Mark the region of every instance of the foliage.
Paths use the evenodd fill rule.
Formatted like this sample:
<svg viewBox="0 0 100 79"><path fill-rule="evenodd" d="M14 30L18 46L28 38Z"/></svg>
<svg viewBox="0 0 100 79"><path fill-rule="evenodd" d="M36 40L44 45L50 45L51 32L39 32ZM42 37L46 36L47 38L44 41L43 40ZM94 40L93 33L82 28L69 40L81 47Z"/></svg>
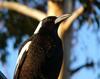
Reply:
<svg viewBox="0 0 100 79"><path fill-rule="evenodd" d="M83 16L80 16L78 19L80 24L80 28L81 27L83 23L87 21L88 23L92 24L96 22L99 28L100 24L100 17L99 19L100 16L98 12L99 9L100 11L100 1L98 0L79 0L79 1L83 6L84 4L85 10ZM93 18L93 16L94 16L94 17Z"/></svg>

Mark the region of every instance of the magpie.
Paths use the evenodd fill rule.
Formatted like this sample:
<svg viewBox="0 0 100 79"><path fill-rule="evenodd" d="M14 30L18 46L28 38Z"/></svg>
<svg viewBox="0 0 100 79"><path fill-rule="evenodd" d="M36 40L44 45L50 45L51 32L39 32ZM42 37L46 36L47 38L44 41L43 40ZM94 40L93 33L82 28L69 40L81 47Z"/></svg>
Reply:
<svg viewBox="0 0 100 79"><path fill-rule="evenodd" d="M34 33L29 39L24 42L19 51L18 60L17 58L17 63L14 75L14 79L58 79L58 78L60 71L62 63L63 57L63 51L62 42L58 35L57 30L58 32L58 28L61 22L68 18L69 16L70 15L67 14L63 15L59 17L53 16L49 16L40 21L40 22L37 27Z"/></svg>

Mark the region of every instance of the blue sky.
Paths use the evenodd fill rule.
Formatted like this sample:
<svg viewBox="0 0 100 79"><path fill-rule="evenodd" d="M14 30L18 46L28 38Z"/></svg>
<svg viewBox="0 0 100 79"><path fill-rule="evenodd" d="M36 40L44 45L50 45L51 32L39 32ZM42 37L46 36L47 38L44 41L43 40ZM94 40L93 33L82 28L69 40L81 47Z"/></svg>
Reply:
<svg viewBox="0 0 100 79"><path fill-rule="evenodd" d="M7 43L8 43L9 47L7 49L9 52L9 54L7 58L7 62L6 65L2 66L1 62L0 65L0 70L6 75L8 79L13 79L13 77L11 76L13 76L16 63L17 57L18 49L13 50L15 49L13 49L13 44L15 40L13 39L15 38L10 38L12 39L9 39Z"/></svg>
<svg viewBox="0 0 100 79"><path fill-rule="evenodd" d="M99 38L100 40L100 31L95 31L95 26L89 25L87 24L89 23L84 23L81 29L75 32L74 34L75 38L73 42L72 54L71 59L73 59L75 55L76 56L77 56L76 62L72 63L71 68L76 68L85 64L85 63L93 61L95 64L93 68L89 68L89 69L84 67L83 69L82 69L78 72L72 76L72 79L99 79L98 76L99 73L100 75L100 69L98 64L100 59L100 54L99 56L100 50L100 44L98 40ZM79 23L75 22L74 26L77 26L78 24ZM87 60L88 58L88 62Z"/></svg>

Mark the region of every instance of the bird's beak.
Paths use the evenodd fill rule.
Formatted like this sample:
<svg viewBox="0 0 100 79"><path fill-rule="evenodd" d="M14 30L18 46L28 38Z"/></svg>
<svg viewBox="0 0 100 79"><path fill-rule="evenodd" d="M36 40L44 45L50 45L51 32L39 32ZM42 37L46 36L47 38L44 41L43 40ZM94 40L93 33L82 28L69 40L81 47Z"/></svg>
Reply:
<svg viewBox="0 0 100 79"><path fill-rule="evenodd" d="M55 24L60 23L71 16L71 14L65 14L59 17L55 20Z"/></svg>

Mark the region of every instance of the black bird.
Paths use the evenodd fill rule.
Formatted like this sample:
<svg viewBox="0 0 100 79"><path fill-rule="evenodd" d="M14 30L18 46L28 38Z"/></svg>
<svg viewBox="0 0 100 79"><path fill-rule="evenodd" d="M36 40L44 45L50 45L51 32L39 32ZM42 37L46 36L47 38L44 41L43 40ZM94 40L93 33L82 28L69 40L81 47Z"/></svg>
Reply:
<svg viewBox="0 0 100 79"><path fill-rule="evenodd" d="M58 78L60 71L62 63L63 55L63 51L61 39L59 37L57 33L58 28L60 23L64 20L70 16L68 15L63 15L59 17L51 16L50 16L46 18L41 21L40 22L34 33L22 46L19 52L20 52L18 57L17 64L14 76L14 79L58 79Z"/></svg>
<svg viewBox="0 0 100 79"><path fill-rule="evenodd" d="M0 79L7 79L4 74L0 71Z"/></svg>

